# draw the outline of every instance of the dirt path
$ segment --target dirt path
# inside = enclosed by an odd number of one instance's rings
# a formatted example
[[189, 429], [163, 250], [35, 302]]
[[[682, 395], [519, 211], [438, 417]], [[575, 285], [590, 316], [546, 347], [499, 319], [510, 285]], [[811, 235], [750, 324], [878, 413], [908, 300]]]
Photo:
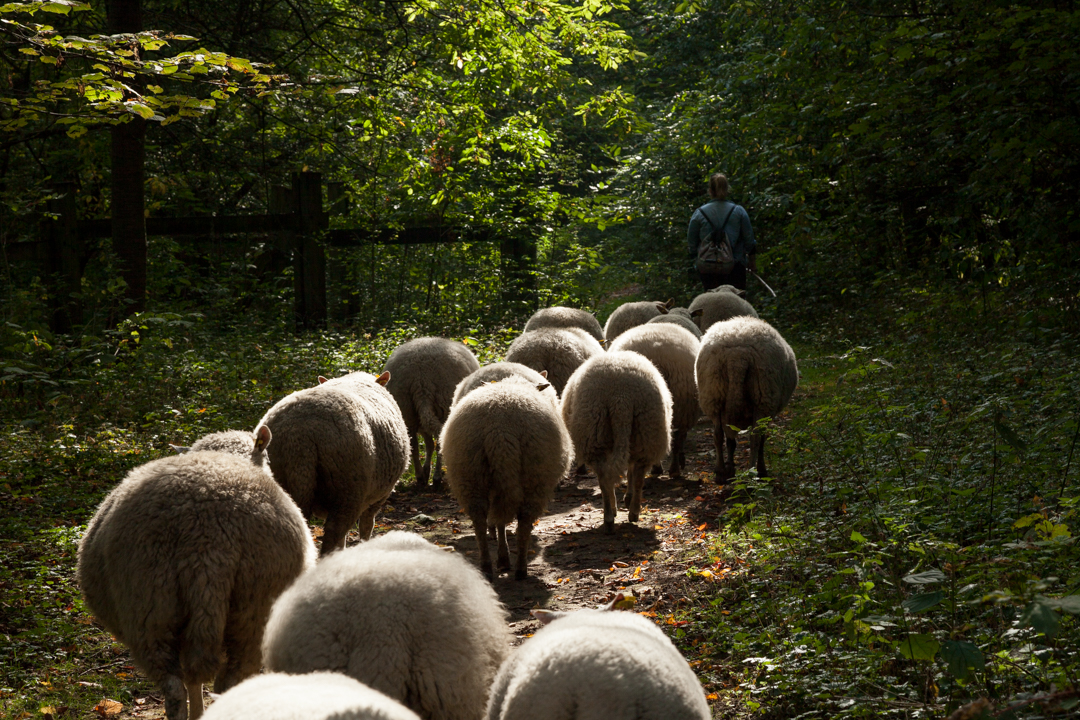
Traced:
[[[532, 634], [540, 626], [528, 613], [536, 607], [564, 610], [598, 606], [620, 591], [637, 597], [637, 610], [661, 613], [670, 610], [685, 595], [686, 571], [694, 562], [703, 563], [704, 530], [716, 530], [721, 498], [719, 488], [712, 484], [711, 462], [712, 436], [707, 426], [697, 426], [687, 439], [687, 477], [673, 481], [667, 474], [646, 478], [641, 519], [635, 526], [627, 523], [619, 489], [620, 510], [613, 535], [602, 531], [603, 507], [597, 480], [593, 473], [562, 480], [547, 513], [533, 529], [533, 548], [527, 581], [514, 581], [512, 572], [497, 575], [493, 586], [510, 612], [511, 627], [519, 638]], [[380, 517], [376, 532], [395, 529], [415, 531], [437, 544], [451, 546], [475, 563], [479, 560], [472, 524], [446, 493], [404, 493], [395, 494]], [[514, 540], [508, 540], [514, 562]]]

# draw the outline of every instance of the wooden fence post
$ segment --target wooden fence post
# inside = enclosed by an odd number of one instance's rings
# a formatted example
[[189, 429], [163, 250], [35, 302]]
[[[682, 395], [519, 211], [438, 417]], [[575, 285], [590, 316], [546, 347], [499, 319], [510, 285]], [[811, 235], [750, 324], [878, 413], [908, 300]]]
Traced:
[[66, 334], [82, 323], [81, 289], [82, 269], [82, 249], [78, 231], [76, 213], [75, 182], [64, 182], [54, 184], [54, 192], [61, 196], [48, 201], [48, 211], [58, 217], [43, 220], [43, 230], [46, 259], [45, 267], [48, 280], [51, 313], [50, 326], [54, 332]]
[[298, 236], [295, 257], [299, 256], [299, 275], [302, 284], [301, 293], [297, 295], [298, 306], [300, 297], [303, 297], [302, 310], [298, 315], [301, 321], [299, 327], [304, 329], [321, 328], [326, 326], [327, 313], [326, 292], [326, 255], [318, 237], [319, 232], [327, 227], [327, 216], [323, 211], [321, 174], [312, 172], [295, 172], [293, 176], [293, 188]]

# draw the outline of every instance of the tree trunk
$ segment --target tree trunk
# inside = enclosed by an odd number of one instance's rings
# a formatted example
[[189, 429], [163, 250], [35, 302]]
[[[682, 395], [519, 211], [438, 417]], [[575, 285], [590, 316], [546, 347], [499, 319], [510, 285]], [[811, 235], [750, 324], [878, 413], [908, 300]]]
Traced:
[[[130, 302], [126, 312], [142, 311], [145, 307], [147, 279], [147, 248], [145, 226], [144, 174], [145, 142], [145, 120], [136, 116], [130, 116], [129, 121], [113, 127], [111, 133], [111, 210], [113, 247], [121, 263], [121, 271], [127, 285], [126, 296]], [[113, 34], [138, 32], [142, 30], [142, 15], [141, 0], [109, 0], [107, 5], [108, 33]]]

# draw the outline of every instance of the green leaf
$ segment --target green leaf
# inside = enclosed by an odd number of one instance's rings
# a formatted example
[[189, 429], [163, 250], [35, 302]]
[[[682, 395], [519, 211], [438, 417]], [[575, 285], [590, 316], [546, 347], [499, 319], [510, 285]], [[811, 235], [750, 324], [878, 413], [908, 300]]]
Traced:
[[1044, 634], [1049, 638], [1055, 635], [1059, 626], [1059, 617], [1057, 613], [1048, 603], [1041, 599], [1033, 600], [1026, 608], [1021, 618], [1022, 623], [1033, 628], [1038, 632]]
[[943, 581], [947, 578], [941, 570], [931, 570], [920, 573], [910, 575], [903, 577], [903, 581], [909, 583], [919, 585], [930, 584]]
[[850, 538], [853, 542], [860, 544], [866, 543], [867, 539], [863, 535], [856, 531], [852, 531]]
[[1074, 615], [1080, 615], [1080, 595], [1070, 595], [1060, 598], [1039, 598], [1045, 604], [1057, 610]]
[[964, 641], [944, 640], [940, 652], [942, 659], [946, 661], [950, 673], [955, 677], [963, 680], [969, 677], [972, 670], [981, 670], [985, 665], [985, 659], [981, 651], [974, 644]]
[[125, 104], [128, 110], [138, 115], [144, 119], [148, 120], [154, 117], [155, 113], [152, 109], [145, 105], [139, 103], [131, 102]]
[[906, 638], [896, 643], [897, 650], [906, 658], [912, 660], [932, 660], [940, 648], [940, 644], [936, 638], [928, 634], [909, 634]]
[[1002, 421], [1003, 415], [997, 414], [994, 420], [994, 426], [997, 432], [1018, 454], [1022, 455], [1026, 453], [1027, 445], [1011, 428]]
[[918, 594], [906, 600], [902, 603], [902, 607], [909, 612], [914, 613], [921, 612], [938, 604], [943, 600], [944, 595], [940, 590], [935, 592]]

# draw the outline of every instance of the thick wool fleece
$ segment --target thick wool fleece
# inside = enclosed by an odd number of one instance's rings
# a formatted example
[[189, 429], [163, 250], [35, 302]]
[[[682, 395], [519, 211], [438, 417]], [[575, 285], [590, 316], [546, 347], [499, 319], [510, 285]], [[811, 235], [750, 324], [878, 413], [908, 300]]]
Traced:
[[694, 298], [689, 308], [691, 313], [701, 310], [702, 314], [695, 319], [704, 334], [712, 325], [734, 317], [745, 316], [757, 318], [758, 314], [751, 304], [742, 298], [738, 293], [743, 292], [730, 285], [722, 285], [714, 289], [700, 294]]
[[524, 333], [543, 328], [578, 328], [585, 331], [598, 341], [604, 341], [604, 333], [598, 321], [593, 314], [587, 311], [568, 307], [557, 306], [538, 310], [530, 317], [525, 326]]
[[79, 546], [77, 577], [90, 610], [131, 652], [132, 658], [163, 690], [168, 718], [175, 720], [187, 717], [187, 697], [192, 701], [192, 718], [201, 712], [201, 684], [215, 678], [215, 689], [222, 692], [261, 668], [260, 646], [263, 628], [275, 598], [316, 558], [313, 540], [298, 508], [270, 476], [245, 457], [213, 451], [198, 451], [156, 460], [136, 468], [101, 502]]
[[486, 384], [503, 380], [514, 377], [522, 378], [535, 386], [547, 383], [550, 385], [543, 392], [557, 402], [557, 392], [545, 377], [535, 370], [519, 363], [502, 361], [489, 364], [472, 373], [460, 382], [455, 390], [451, 411], [465, 396], [474, 390]]
[[[795, 355], [781, 335], [770, 324], [756, 318], [741, 316], [713, 325], [704, 335], [695, 366], [699, 400], [702, 410], [712, 419], [718, 456], [718, 473], [723, 480], [734, 476], [733, 454], [738, 431], [731, 428], [744, 429], [754, 426], [761, 418], [776, 417], [788, 402], [797, 384], [798, 372]], [[751, 436], [751, 458], [757, 461], [759, 475], [765, 476], [764, 451], [764, 434], [756, 433]], [[725, 461], [722, 447], [724, 435], [728, 441], [729, 460]]]
[[504, 663], [493, 685], [487, 713], [488, 720], [549, 720], [553, 718], [573, 718], [577, 720], [708, 720], [711, 716], [704, 692], [688, 663], [661, 630], [645, 618], [633, 613], [601, 610], [581, 610], [565, 614], [537, 632]]
[[[411, 446], [412, 460], [418, 483], [426, 486], [434, 464], [434, 483], [439, 483], [442, 476], [442, 469], [435, 443], [447, 418], [458, 383], [481, 366], [473, 354], [464, 343], [438, 337], [425, 337], [412, 340], [397, 347], [387, 361], [384, 369], [391, 374], [387, 387], [399, 406], [407, 428]], [[420, 466], [418, 434], [423, 437], [425, 446], [425, 462]]]
[[611, 346], [610, 352], [622, 350], [636, 352], [642, 355], [655, 365], [663, 377], [672, 396], [673, 404], [672, 427], [673, 436], [670, 473], [673, 477], [681, 474], [683, 446], [688, 432], [697, 421], [701, 413], [698, 401], [695, 374], [695, 362], [700, 343], [689, 331], [673, 324], [648, 323], [630, 329], [621, 335]]
[[632, 327], [644, 324], [657, 315], [667, 314], [668, 310], [665, 303], [653, 301], [642, 301], [625, 303], [617, 307], [608, 318], [604, 331], [605, 338], [609, 344], [621, 334]]
[[214, 433], [204, 436], [196, 441], [187, 451], [194, 452], [212, 450], [249, 458], [255, 465], [270, 473], [269, 461], [266, 449], [271, 437], [269, 429], [259, 435], [246, 431], [233, 430]]
[[[703, 334], [696, 324], [689, 315], [688, 310], [681, 308], [676, 308], [665, 315], [659, 315], [649, 320], [646, 324], [672, 324], [683, 328], [691, 332], [699, 341]], [[683, 310], [683, 314], [676, 311]]]
[[297, 503], [305, 518], [326, 516], [321, 555], [344, 547], [349, 530], [358, 519], [361, 539], [370, 537], [375, 517], [408, 465], [409, 442], [406, 427], [396, 403], [389, 393], [368, 373], [357, 372], [291, 394], [274, 405], [258, 424], [270, 428], [273, 434], [268, 453], [275, 478]]
[[496, 383], [482, 386], [470, 393], [452, 410], [441, 437], [450, 492], [473, 521], [480, 553], [481, 569], [491, 577], [493, 570], [488, 547], [487, 529], [489, 524], [496, 528], [498, 543], [498, 568], [509, 570], [509, 554], [505, 536], [505, 525], [517, 520], [517, 556], [516, 579], [526, 579], [529, 541], [533, 522], [544, 513], [558, 483], [570, 471], [573, 452], [571, 440], [561, 418], [556, 398], [537, 390], [536, 383], [515, 376]]
[[603, 353], [604, 349], [597, 340], [586, 332], [577, 328], [543, 328], [522, 334], [511, 343], [506, 355], [507, 361], [523, 364], [537, 371], [547, 371], [547, 379], [560, 395], [573, 372], [589, 358]]
[[420, 720], [417, 715], [396, 701], [347, 676], [336, 673], [320, 672], [300, 675], [272, 673], [250, 678], [224, 694], [211, 705], [205, 716], [205, 720]]
[[579, 367], [567, 384], [562, 398], [562, 415], [574, 445], [577, 462], [584, 462], [597, 474], [604, 500], [605, 530], [613, 533], [616, 508], [614, 489], [621, 474], [626, 473], [629, 484], [627, 499], [629, 522], [637, 522], [645, 471], [661, 461], [669, 452], [672, 411], [672, 397], [660, 373], [653, 364], [637, 353], [621, 351], [595, 356]]
[[473, 565], [455, 553], [445, 552], [420, 537], [406, 532], [392, 532], [325, 558], [284, 593], [273, 608], [264, 639], [264, 663], [274, 672], [300, 673], [327, 670], [343, 673], [401, 702], [427, 720], [475, 720], [483, 716], [491, 681], [509, 650], [511, 637], [504, 609], [490, 585]]

